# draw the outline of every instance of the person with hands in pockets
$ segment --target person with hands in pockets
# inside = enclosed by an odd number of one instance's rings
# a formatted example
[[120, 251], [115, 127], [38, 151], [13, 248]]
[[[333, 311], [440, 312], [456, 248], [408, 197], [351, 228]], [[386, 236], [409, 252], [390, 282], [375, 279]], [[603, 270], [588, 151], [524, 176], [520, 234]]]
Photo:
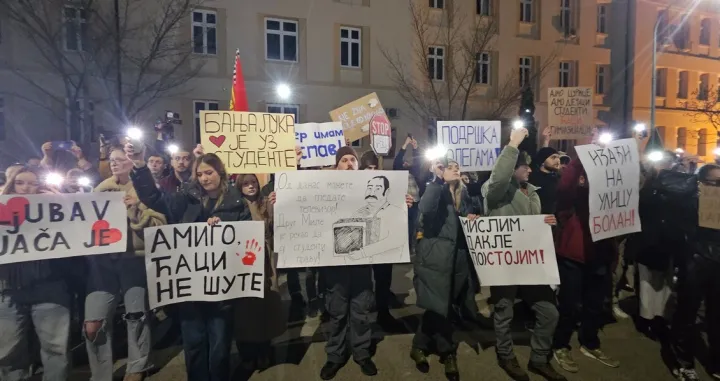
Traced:
[[[251, 221], [251, 214], [245, 203], [239, 190], [230, 186], [224, 164], [216, 154], [205, 154], [199, 146], [193, 151], [197, 156], [194, 162], [191, 181], [175, 193], [165, 193], [156, 188], [153, 177], [144, 160], [144, 151], [137, 152], [132, 144], [126, 144], [125, 149], [127, 156], [134, 162], [134, 169], [131, 175], [139, 200], [149, 207], [166, 215], [169, 223], [183, 223], [206, 222], [211, 225], [233, 221]], [[176, 304], [180, 321], [187, 376], [190, 381], [225, 381], [230, 379], [230, 351], [232, 340], [232, 301], [221, 302], [184, 302]]]
[[[528, 370], [552, 381], [565, 381], [565, 377], [557, 372], [549, 362], [549, 357], [552, 353], [553, 336], [559, 317], [554, 292], [549, 285], [524, 285], [520, 286], [491, 286], [491, 295], [496, 301], [493, 315], [496, 338], [496, 351], [499, 364], [514, 381], [530, 381], [527, 372], [521, 368], [514, 353], [511, 328], [515, 298], [519, 297], [531, 307], [536, 317], [535, 327], [531, 340], [531, 353]], [[509, 143], [504, 148], [499, 156], [489, 179], [482, 187], [482, 194], [484, 198], [484, 208], [487, 216], [516, 216], [541, 214], [541, 202], [536, 187], [528, 182], [531, 169], [524, 153], [517, 148], [528, 135], [527, 128], [512, 129]], [[546, 223], [554, 226], [557, 222], [555, 216], [549, 215], [544, 218]]]

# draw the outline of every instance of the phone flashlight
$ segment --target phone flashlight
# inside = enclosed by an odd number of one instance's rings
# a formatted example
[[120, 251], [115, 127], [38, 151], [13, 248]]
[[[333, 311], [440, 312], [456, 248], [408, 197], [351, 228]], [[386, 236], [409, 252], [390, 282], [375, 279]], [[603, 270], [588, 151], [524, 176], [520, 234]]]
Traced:
[[91, 182], [90, 178], [86, 177], [80, 177], [79, 179], [78, 177], [77, 183], [78, 185], [83, 187], [87, 187], [91, 186]]
[[426, 158], [431, 161], [436, 160], [445, 156], [447, 151], [443, 146], [439, 145], [437, 146], [427, 150], [425, 154]]
[[45, 183], [49, 185], [56, 186], [61, 186], [64, 180], [61, 174], [51, 172], [46, 175], [45, 179]]
[[646, 130], [646, 125], [643, 123], [637, 123], [634, 127], [634, 131], [638, 133], [643, 132]]
[[178, 146], [174, 144], [171, 144], [167, 146], [167, 150], [170, 155], [174, 155], [175, 154], [179, 151], [179, 147]]
[[515, 120], [513, 123], [513, 129], [520, 129], [524, 127], [524, 122], [521, 120]]
[[131, 127], [127, 129], [127, 136], [132, 140], [139, 140], [142, 138], [143, 134], [142, 130], [136, 127]]
[[607, 144], [611, 142], [613, 139], [613, 135], [609, 133], [603, 133], [599, 136], [598, 141], [603, 144]]

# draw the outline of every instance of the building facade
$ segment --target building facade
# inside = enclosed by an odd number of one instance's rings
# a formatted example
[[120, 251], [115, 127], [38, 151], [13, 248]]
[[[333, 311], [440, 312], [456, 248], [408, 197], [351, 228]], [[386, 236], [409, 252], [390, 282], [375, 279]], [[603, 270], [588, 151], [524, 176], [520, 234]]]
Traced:
[[[656, 124], [668, 149], [680, 147], [709, 161], [718, 138], [714, 128], [692, 116], [692, 97], [719, 83], [720, 69], [713, 68], [720, 54], [720, 19], [714, 9], [704, 5], [691, 9], [686, 3], [670, 6], [658, 0], [414, 0], [411, 8], [407, 0], [280, 0], [246, 1], [217, 0], [206, 2], [186, 16], [177, 39], [193, 44], [193, 65], [201, 65], [199, 72], [174, 95], [158, 99], [131, 121], [150, 131], [153, 122], [168, 110], [179, 113], [184, 124], [175, 127], [176, 139], [189, 147], [199, 141], [199, 111], [228, 108], [235, 49], [240, 51], [251, 111], [294, 113], [300, 123], [329, 121], [328, 111], [375, 91], [386, 109], [390, 109], [397, 147], [409, 132], [425, 145], [433, 144], [432, 120], [413, 111], [397, 88], [397, 78], [383, 51], [390, 51], [413, 72], [411, 77], [418, 81], [430, 77], [434, 86], [441, 87], [453, 80], [452, 63], [460, 59], [456, 47], [430, 41], [420, 52], [411, 9], [422, 10], [433, 19], [432, 31], [437, 34], [453, 29], [467, 33], [475, 25], [492, 19], [498, 28], [493, 38], [472, 60], [472, 96], [467, 100], [468, 119], [480, 117], [490, 108], [498, 109], [499, 100], [527, 84], [534, 90], [536, 106], [535, 117], [541, 131], [548, 123], [547, 87], [589, 86], [594, 89], [595, 124], [623, 131], [636, 122], [649, 122], [651, 47], [654, 19], [663, 14], [671, 25], [681, 15], [683, 39], [661, 44], [663, 50], [658, 57], [658, 80]], [[130, 121], [118, 121], [108, 104], [93, 101], [97, 95], [111, 90], [92, 86], [73, 106], [82, 112], [81, 133], [73, 133], [62, 120], [70, 104], [63, 104], [63, 82], [45, 65], [38, 64], [44, 57], [0, 14], [0, 160], [3, 164], [39, 153], [41, 142], [79, 136], [86, 141], [95, 141], [100, 130], [119, 131]], [[58, 22], [63, 22], [64, 49], [71, 51], [84, 43], [82, 32], [87, 23], [82, 12], [58, 11]], [[18, 67], [58, 95], [53, 103], [40, 97], [17, 72]], [[517, 101], [505, 106], [494, 116], [510, 121], [517, 113]], [[286, 84], [292, 91], [284, 98], [276, 90], [278, 84]], [[361, 152], [370, 148], [368, 140], [353, 142]], [[461, 14], [463, 23], [448, 16]], [[560, 147], [568, 149], [571, 144], [561, 142]]]

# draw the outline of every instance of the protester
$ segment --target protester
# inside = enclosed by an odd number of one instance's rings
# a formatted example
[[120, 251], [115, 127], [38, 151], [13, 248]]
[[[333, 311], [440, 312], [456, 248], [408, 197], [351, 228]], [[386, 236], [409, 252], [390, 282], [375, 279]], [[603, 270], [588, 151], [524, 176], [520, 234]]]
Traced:
[[[320, 377], [324, 380], [333, 379], [339, 370], [343, 367], [347, 360], [347, 341], [350, 341], [351, 350], [354, 361], [360, 365], [361, 372], [367, 376], [373, 376], [377, 374], [377, 368], [371, 358], [371, 343], [372, 335], [369, 317], [373, 302], [372, 287], [372, 267], [368, 265], [356, 265], [352, 266], [337, 266], [323, 270], [327, 285], [326, 305], [329, 316], [330, 335], [326, 345], [327, 360], [320, 373]], [[349, 146], [345, 146], [337, 150], [336, 157], [336, 170], [358, 170], [358, 157], [355, 151]], [[411, 196], [406, 196], [406, 202], [411, 203]]]
[[85, 176], [91, 180], [92, 185], [100, 183], [101, 177], [98, 171], [86, 157], [81, 148], [73, 141], [69, 151], [64, 151], [58, 150], [53, 146], [52, 142], [47, 142], [42, 145], [43, 157], [40, 167], [46, 170], [56, 171], [60, 173], [65, 173], [74, 168], [77, 168], [83, 171]]
[[26, 161], [26, 166], [30, 168], [37, 169], [39, 169], [41, 165], [42, 160], [43, 159], [37, 156], [30, 156]]
[[234, 331], [236, 344], [240, 357], [241, 364], [246, 370], [265, 369], [271, 364], [271, 340], [283, 333], [286, 327], [286, 318], [282, 301], [279, 293], [277, 273], [277, 256], [273, 251], [273, 207], [276, 193], [272, 192], [267, 198], [261, 195], [257, 175], [247, 174], [238, 176], [236, 185], [247, 205], [253, 221], [262, 221], [265, 225], [265, 272], [266, 280], [264, 298], [242, 298], [235, 301]]
[[[144, 160], [144, 151], [135, 151], [133, 144], [127, 144], [125, 148], [127, 156], [135, 163], [132, 175], [134, 187], [141, 201], [152, 209], [167, 216], [170, 223], [182, 223], [205, 222], [213, 226], [223, 221], [251, 221], [251, 214], [240, 193], [236, 188], [229, 187], [227, 174], [223, 163], [219, 157], [214, 154], [203, 154], [202, 150], [196, 150], [199, 155], [195, 160], [190, 183], [177, 192], [162, 192], [156, 187], [151, 173]], [[184, 302], [176, 304], [181, 328], [187, 376], [189, 380], [226, 381], [230, 376], [230, 350], [232, 339], [232, 301], [221, 302]], [[183, 154], [181, 159], [173, 161], [187, 163]]]
[[[390, 309], [391, 305], [397, 304], [397, 298], [391, 290], [393, 264], [374, 264], [372, 266], [375, 285], [375, 303], [378, 314], [377, 317], [377, 323], [387, 332], [399, 332], [404, 330], [404, 325], [392, 316]], [[360, 160], [360, 170], [377, 170], [379, 166], [379, 162], [378, 158], [373, 151], [367, 151], [362, 156]]]
[[156, 183], [159, 183], [166, 175], [166, 171], [165, 157], [158, 153], [156, 153], [149, 156], [147, 163], [149, 169], [154, 178]]
[[[515, 298], [519, 297], [530, 305], [536, 316], [536, 321], [531, 341], [531, 353], [528, 370], [552, 381], [563, 381], [567, 379], [557, 372], [549, 362], [549, 357], [552, 351], [552, 339], [558, 319], [558, 312], [554, 302], [555, 298], [553, 290], [548, 285], [535, 285], [531, 286], [499, 286], [491, 287], [491, 293], [496, 302], [494, 309], [494, 325], [497, 343], [496, 350], [500, 367], [514, 380], [529, 380], [529, 376], [520, 366], [514, 353], [511, 328]], [[528, 183], [529, 175], [531, 171], [524, 154], [517, 148], [528, 135], [527, 128], [512, 129], [509, 143], [502, 151], [497, 160], [489, 180], [481, 187], [485, 200], [485, 211], [488, 216], [512, 216], [541, 214], [541, 204], [536, 187]], [[545, 222], [552, 225], [556, 223], [555, 217], [550, 215], [545, 217]]]
[[[660, 159], [644, 166], [644, 180], [639, 193], [639, 203], [638, 212], [642, 227], [642, 231], [629, 237], [625, 247], [625, 256], [635, 259], [638, 269], [638, 295], [640, 306], [638, 324], [639, 328], [651, 337], [664, 341], [668, 334], [668, 324], [671, 313], [667, 308], [673, 303], [668, 303], [672, 296], [675, 271], [675, 256], [685, 251], [687, 240], [686, 229], [678, 229], [677, 217], [683, 215], [693, 208], [684, 208], [680, 203], [670, 201], [680, 198], [658, 186], [657, 181], [658, 174], [668, 170], [673, 166], [675, 154], [667, 150]], [[692, 190], [688, 190], [686, 194], [691, 195]]]
[[529, 177], [529, 182], [537, 188], [537, 193], [541, 202], [541, 214], [555, 214], [557, 201], [556, 197], [559, 178], [558, 173], [560, 169], [560, 157], [558, 153], [554, 148], [546, 146], [538, 150], [532, 161], [534, 167]]
[[[31, 348], [31, 337], [37, 337], [44, 371], [43, 380], [50, 381], [66, 381], [69, 376], [69, 344], [71, 296], [65, 283], [63, 268], [58, 268], [59, 260], [42, 260], [0, 265], [0, 380], [17, 381], [29, 380], [31, 376], [29, 372], [34, 355]], [[13, 170], [1, 195], [30, 195], [47, 192], [41, 184], [40, 174], [34, 168], [21, 167]]]
[[113, 371], [113, 318], [121, 297], [125, 308], [124, 320], [127, 326], [128, 338], [128, 356], [125, 381], [140, 381], [144, 379], [144, 373], [150, 368], [149, 357], [151, 342], [151, 335], [148, 314], [147, 290], [144, 254], [144, 235], [143, 230], [147, 227], [166, 225], [166, 216], [148, 208], [147, 204], [139, 201], [130, 176], [133, 164], [121, 147], [110, 147], [109, 163], [113, 176], [105, 180], [96, 187], [94, 192], [125, 192], [124, 202], [127, 208], [128, 226], [128, 246], [126, 252], [113, 254], [91, 256], [87, 257], [89, 275], [88, 282], [88, 294], [85, 301], [85, 319], [84, 328], [86, 345], [92, 373], [92, 381], [103, 381], [112, 379]]
[[[474, 219], [476, 215], [464, 185], [460, 180], [460, 165], [454, 161], [440, 160], [433, 165], [434, 181], [428, 184], [419, 204], [421, 227], [424, 237], [419, 240], [414, 261], [414, 286], [417, 296], [417, 306], [426, 309], [414, 338], [410, 355], [420, 372], [428, 374], [429, 368], [427, 356], [434, 347], [437, 352], [448, 380], [459, 380], [459, 371], [457, 363], [457, 344], [453, 339], [453, 326], [449, 318], [453, 311], [453, 305], [475, 304], [470, 272], [474, 270], [469, 258], [467, 243], [458, 216]], [[471, 311], [478, 309], [470, 307]]]
[[617, 248], [613, 239], [607, 239], [594, 242], [590, 231], [589, 185], [585, 171], [579, 159], [574, 159], [565, 170], [557, 190], [558, 205], [557, 210], [559, 224], [556, 236], [556, 249], [561, 286], [559, 290], [558, 301], [559, 319], [554, 338], [554, 358], [563, 369], [569, 372], [579, 372], [579, 367], [571, 355], [570, 339], [579, 322], [578, 338], [581, 353], [607, 366], [615, 368], [619, 366], [619, 362], [606, 355], [600, 348], [601, 344], [598, 334], [603, 322], [603, 305], [607, 292], [607, 285], [611, 275], [611, 265], [616, 258]]
[[180, 192], [183, 185], [191, 181], [192, 175], [191, 169], [192, 171], [194, 157], [192, 152], [185, 150], [180, 150], [172, 155], [171, 162], [172, 172], [166, 177], [158, 181], [158, 186], [162, 191], [172, 193]]
[[[705, 321], [709, 348], [707, 362], [709, 366], [708, 372], [716, 379], [720, 379], [720, 276], [720, 230], [697, 226], [699, 205], [696, 197], [692, 197], [692, 212], [685, 215], [687, 219], [685, 224], [695, 226], [690, 246], [691, 254], [684, 258], [685, 262], [680, 267], [677, 286], [677, 308], [672, 319], [672, 347], [678, 363], [676, 374], [681, 381], [699, 380], [694, 364], [696, 355], [696, 338], [700, 336], [696, 324], [697, 314], [704, 300], [706, 312]], [[720, 165], [707, 164], [700, 169], [696, 179], [705, 186], [720, 187]], [[660, 176], [658, 183], [666, 189], [672, 186], [672, 174], [663, 172]], [[691, 182], [682, 181], [687, 185]]]

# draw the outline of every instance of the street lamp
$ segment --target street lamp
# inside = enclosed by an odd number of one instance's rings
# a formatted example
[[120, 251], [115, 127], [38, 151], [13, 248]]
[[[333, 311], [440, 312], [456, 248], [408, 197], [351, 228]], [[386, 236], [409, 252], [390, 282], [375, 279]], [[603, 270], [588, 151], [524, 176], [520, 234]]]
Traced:
[[276, 86], [276, 93], [280, 99], [284, 100], [288, 99], [291, 95], [292, 91], [290, 87], [290, 86], [285, 83], [281, 83]]

